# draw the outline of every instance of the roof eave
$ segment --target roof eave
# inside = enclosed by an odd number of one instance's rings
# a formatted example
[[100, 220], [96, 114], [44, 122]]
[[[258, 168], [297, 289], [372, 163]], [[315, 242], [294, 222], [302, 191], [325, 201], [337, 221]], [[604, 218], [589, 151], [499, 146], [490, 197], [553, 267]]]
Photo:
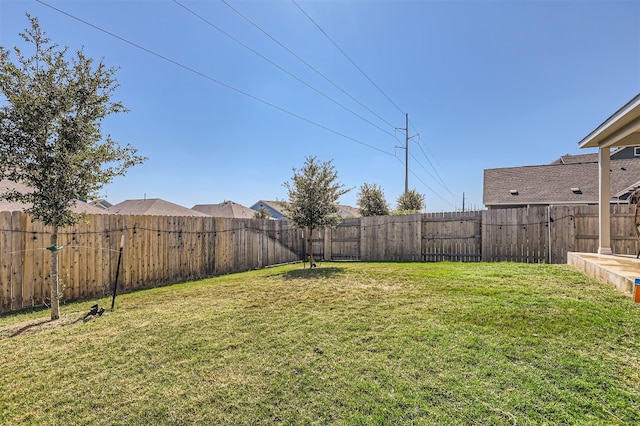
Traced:
[[632, 146], [640, 144], [640, 93], [617, 111], [578, 143], [580, 148], [600, 148], [628, 146]]

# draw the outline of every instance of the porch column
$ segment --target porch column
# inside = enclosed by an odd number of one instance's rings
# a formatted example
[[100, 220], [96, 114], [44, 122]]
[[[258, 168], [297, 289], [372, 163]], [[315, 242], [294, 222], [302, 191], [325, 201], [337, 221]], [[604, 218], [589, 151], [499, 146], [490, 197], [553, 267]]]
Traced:
[[610, 232], [610, 147], [605, 148], [601, 147], [598, 152], [599, 172], [599, 243], [598, 254], [612, 254]]

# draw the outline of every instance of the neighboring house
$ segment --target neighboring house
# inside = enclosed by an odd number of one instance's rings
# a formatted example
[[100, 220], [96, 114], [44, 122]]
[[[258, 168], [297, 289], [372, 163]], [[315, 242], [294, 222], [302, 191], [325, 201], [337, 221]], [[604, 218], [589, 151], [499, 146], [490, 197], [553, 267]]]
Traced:
[[[252, 210], [259, 211], [260, 207], [266, 208], [272, 218], [280, 220], [288, 220], [285, 214], [285, 210], [282, 203], [286, 204], [286, 202], [260, 200], [251, 206]], [[338, 209], [338, 213], [342, 219], [361, 217], [358, 209], [347, 205], [337, 205]]]
[[[97, 214], [106, 214], [106, 211], [91, 204], [78, 200], [77, 200], [71, 209], [74, 213]], [[5, 193], [14, 189], [22, 193], [32, 192], [34, 190], [26, 185], [7, 180], [0, 180], [0, 193]], [[16, 202], [12, 202], [5, 200], [0, 200], [0, 211], [22, 211], [26, 208], [31, 207], [31, 204], [28, 204]]]
[[551, 163], [552, 165], [559, 164], [564, 164], [591, 163], [598, 161], [597, 153], [590, 153], [588, 154], [583, 154], [575, 155], [567, 154], [563, 156]]
[[[529, 166], [507, 168], [485, 169], [484, 176], [483, 202], [488, 209], [519, 207], [539, 205], [599, 204], [599, 167], [596, 154], [586, 154], [584, 155], [566, 155], [549, 165]], [[640, 157], [633, 156], [634, 146], [614, 151], [611, 155], [611, 203], [625, 202], [632, 191], [640, 186]]]
[[[552, 164], [568, 164], [598, 162], [598, 153], [590, 153], [588, 154], [583, 154], [575, 155], [567, 154], [554, 161]], [[630, 159], [640, 159], [640, 147], [623, 147], [611, 152], [610, 156], [611, 160]]]
[[[632, 158], [640, 159], [640, 146], [631, 146], [619, 148], [611, 152], [610, 156], [611, 160], [628, 159], [634, 159]], [[597, 154], [593, 154], [597, 156]]]
[[260, 200], [254, 204], [249, 208], [255, 211], [259, 211], [262, 206], [270, 213], [271, 218], [279, 220], [288, 220], [285, 215], [284, 209], [280, 201], [274, 201]]
[[345, 205], [338, 205], [338, 212], [340, 216], [344, 219], [349, 218], [358, 218], [363, 216], [360, 213], [358, 208], [355, 208], [351, 206]]
[[241, 205], [232, 201], [227, 201], [217, 204], [202, 204], [196, 205], [191, 209], [214, 217], [241, 218], [254, 218], [256, 211]]
[[109, 213], [125, 215], [145, 215], [168, 216], [190, 216], [209, 217], [207, 214], [178, 205], [161, 199], [156, 198], [154, 199], [147, 199], [127, 200], [117, 204], [108, 209]]
[[104, 199], [100, 199], [96, 200], [90, 201], [90, 203], [100, 208], [104, 209], [108, 209], [114, 206], [113, 205], [113, 204], [108, 201]]

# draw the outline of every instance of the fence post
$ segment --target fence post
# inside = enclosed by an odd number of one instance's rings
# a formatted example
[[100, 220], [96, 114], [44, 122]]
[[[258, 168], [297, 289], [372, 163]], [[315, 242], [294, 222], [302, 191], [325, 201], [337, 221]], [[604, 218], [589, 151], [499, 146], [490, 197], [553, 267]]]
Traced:
[[323, 250], [324, 256], [324, 260], [328, 261], [332, 260], [332, 239], [333, 233], [331, 228], [329, 227], [328, 227], [324, 229], [324, 241], [323, 239], [324, 246]]
[[112, 299], [111, 310], [113, 313], [117, 291], [118, 280], [121, 262], [124, 243], [125, 236], [123, 231], [120, 244], [116, 273], [114, 286]]

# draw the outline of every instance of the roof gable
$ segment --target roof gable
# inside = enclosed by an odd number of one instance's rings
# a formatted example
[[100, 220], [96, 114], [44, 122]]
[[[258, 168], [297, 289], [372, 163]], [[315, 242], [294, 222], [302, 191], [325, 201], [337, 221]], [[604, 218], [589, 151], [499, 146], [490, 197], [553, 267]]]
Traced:
[[278, 201], [260, 200], [253, 204], [250, 208], [255, 211], [259, 211], [261, 207], [266, 208], [271, 216], [275, 219], [286, 219], [286, 214], [283, 205], [284, 202]]

